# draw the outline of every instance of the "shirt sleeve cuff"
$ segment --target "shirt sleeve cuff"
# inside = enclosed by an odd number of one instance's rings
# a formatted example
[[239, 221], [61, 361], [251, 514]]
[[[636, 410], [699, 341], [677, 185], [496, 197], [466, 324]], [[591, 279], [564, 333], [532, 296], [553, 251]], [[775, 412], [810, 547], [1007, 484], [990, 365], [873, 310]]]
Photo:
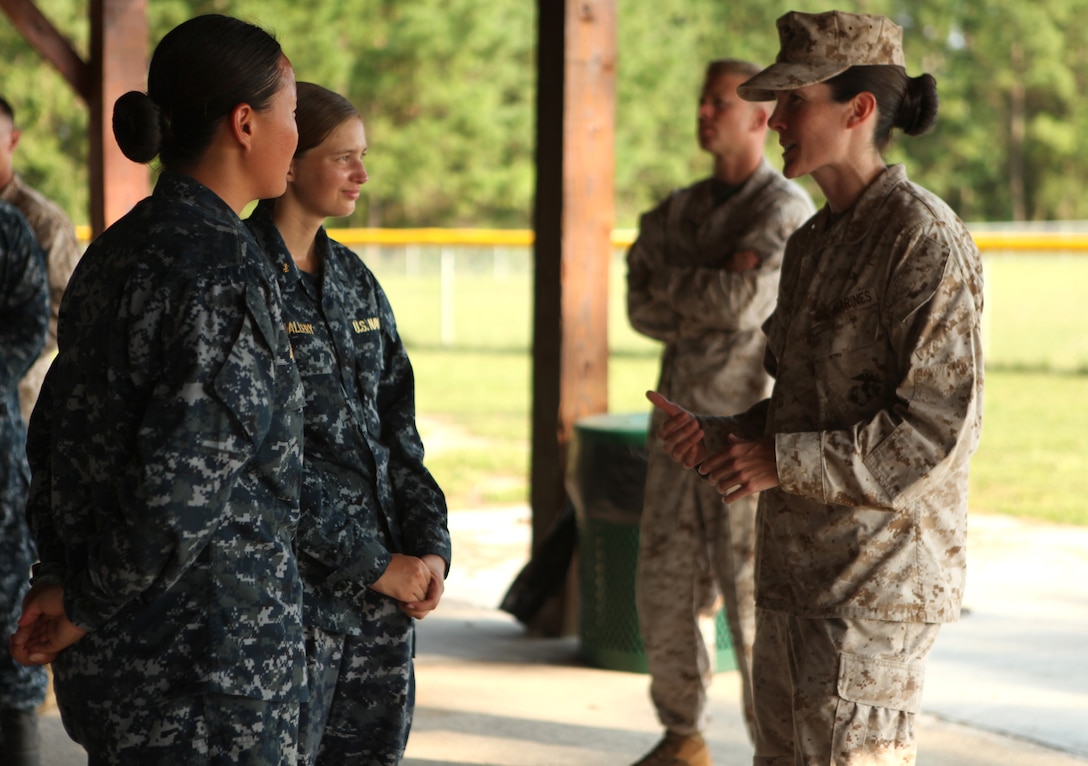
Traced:
[[775, 434], [775, 452], [780, 488], [787, 493], [824, 501], [824, 479], [822, 441], [822, 434], [818, 432]]
[[346, 563], [335, 569], [326, 580], [327, 584], [335, 589], [349, 588], [353, 585], [369, 588], [384, 574], [390, 563], [393, 554], [381, 547], [380, 551], [375, 551], [369, 555], [365, 554], [354, 557], [350, 564]]

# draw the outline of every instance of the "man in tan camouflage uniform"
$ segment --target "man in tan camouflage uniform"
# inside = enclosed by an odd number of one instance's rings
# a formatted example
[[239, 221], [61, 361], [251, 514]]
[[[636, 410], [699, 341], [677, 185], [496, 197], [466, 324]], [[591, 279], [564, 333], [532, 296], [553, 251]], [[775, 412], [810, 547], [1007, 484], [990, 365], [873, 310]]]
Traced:
[[885, 166], [882, 155], [894, 127], [914, 136], [931, 128], [937, 113], [936, 83], [930, 75], [908, 78], [903, 65], [900, 28], [884, 17], [831, 12], [816, 15], [789, 13], [778, 20], [781, 47], [777, 63], [738, 88], [746, 100], [778, 99], [769, 125], [780, 135], [787, 178], [809, 173], [827, 197], [827, 206], [791, 238], [784, 257], [778, 307], [765, 326], [768, 339], [767, 367], [776, 380], [771, 398], [734, 417], [699, 420], [661, 398], [655, 402], [671, 415], [659, 433], [673, 457], [707, 475], [729, 502], [760, 492], [755, 659], [756, 766], [827, 764], [838, 766], [904, 766], [915, 763], [914, 718], [920, 707], [926, 662], [940, 626], [958, 617], [964, 586], [969, 458], [977, 447], [981, 429], [983, 368], [980, 331], [983, 292], [979, 254], [965, 226], [939, 198], [909, 181], [902, 166]]
[[[699, 107], [698, 134], [700, 146], [714, 157], [714, 176], [675, 192], [641, 219], [639, 236], [628, 256], [628, 313], [634, 329], [665, 343], [659, 388], [687, 406], [708, 412], [748, 407], [768, 394], [770, 381], [761, 366], [765, 346], [759, 327], [773, 307], [783, 248], [788, 235], [815, 210], [807, 194], [770, 167], [763, 156], [769, 105], [744, 103], [737, 95], [736, 86], [760, 70], [755, 64], [729, 60], [709, 64]], [[723, 597], [743, 691], [745, 719], [751, 724], [751, 652], [754, 630], [754, 563], [755, 497], [728, 509], [712, 485], [674, 463], [659, 447], [650, 452], [636, 591], [639, 619], [651, 677], [651, 695], [667, 735], [639, 764], [709, 764], [709, 755], [701, 735], [711, 669], [698, 618], [711, 612], [718, 592]]]
[[46, 373], [56, 351], [57, 318], [61, 298], [81, 254], [73, 225], [63, 210], [55, 203], [30, 186], [26, 185], [14, 169], [14, 153], [20, 139], [20, 133], [15, 123], [14, 111], [8, 101], [0, 96], [0, 200], [10, 203], [22, 212], [30, 225], [45, 257], [49, 287], [50, 311], [49, 330], [44, 350], [19, 385], [19, 400], [24, 422], [28, 422]]

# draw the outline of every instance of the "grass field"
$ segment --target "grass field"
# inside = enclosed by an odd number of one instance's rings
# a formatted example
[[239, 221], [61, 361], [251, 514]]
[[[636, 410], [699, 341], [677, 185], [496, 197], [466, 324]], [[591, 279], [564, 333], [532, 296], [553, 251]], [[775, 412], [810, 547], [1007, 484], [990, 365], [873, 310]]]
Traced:
[[[504, 253], [497, 261], [488, 253], [458, 254], [456, 279], [446, 283], [453, 296], [442, 303], [439, 270], [424, 253], [417, 265], [406, 267], [404, 260], [367, 258], [388, 292], [416, 370], [418, 410], [431, 470], [447, 492], [451, 509], [526, 501], [529, 455], [531, 284], [524, 253]], [[972, 465], [971, 509], [1088, 526], [1088, 256], [987, 255], [987, 374], [983, 441]], [[624, 314], [624, 266], [619, 256], [613, 261], [610, 306], [609, 410], [613, 412], [646, 411], [643, 392], [657, 381], [658, 346], [630, 330]]]

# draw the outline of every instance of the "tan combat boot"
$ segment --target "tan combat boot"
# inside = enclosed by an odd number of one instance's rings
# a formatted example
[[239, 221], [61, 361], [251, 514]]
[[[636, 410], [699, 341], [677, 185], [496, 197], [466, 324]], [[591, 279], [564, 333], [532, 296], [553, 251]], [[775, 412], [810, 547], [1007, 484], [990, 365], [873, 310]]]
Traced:
[[665, 737], [646, 755], [633, 766], [711, 766], [709, 751], [703, 738], [700, 734], [684, 735], [666, 731]]

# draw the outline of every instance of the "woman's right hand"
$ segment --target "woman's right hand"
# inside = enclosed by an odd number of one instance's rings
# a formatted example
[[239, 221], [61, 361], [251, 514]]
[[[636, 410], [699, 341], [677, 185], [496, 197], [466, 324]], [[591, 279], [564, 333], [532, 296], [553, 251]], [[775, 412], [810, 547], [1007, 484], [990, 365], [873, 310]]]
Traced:
[[704, 442], [704, 433], [698, 421], [693, 414], [668, 399], [656, 391], [647, 391], [646, 396], [656, 407], [666, 413], [668, 417], [657, 431], [656, 436], [662, 443], [667, 453], [677, 462], [682, 464], [687, 468], [692, 468], [702, 462], [706, 457], [706, 450]]
[[401, 602], [417, 602], [425, 600], [433, 572], [421, 558], [402, 554], [394, 553], [385, 571], [371, 587], [375, 591]]

